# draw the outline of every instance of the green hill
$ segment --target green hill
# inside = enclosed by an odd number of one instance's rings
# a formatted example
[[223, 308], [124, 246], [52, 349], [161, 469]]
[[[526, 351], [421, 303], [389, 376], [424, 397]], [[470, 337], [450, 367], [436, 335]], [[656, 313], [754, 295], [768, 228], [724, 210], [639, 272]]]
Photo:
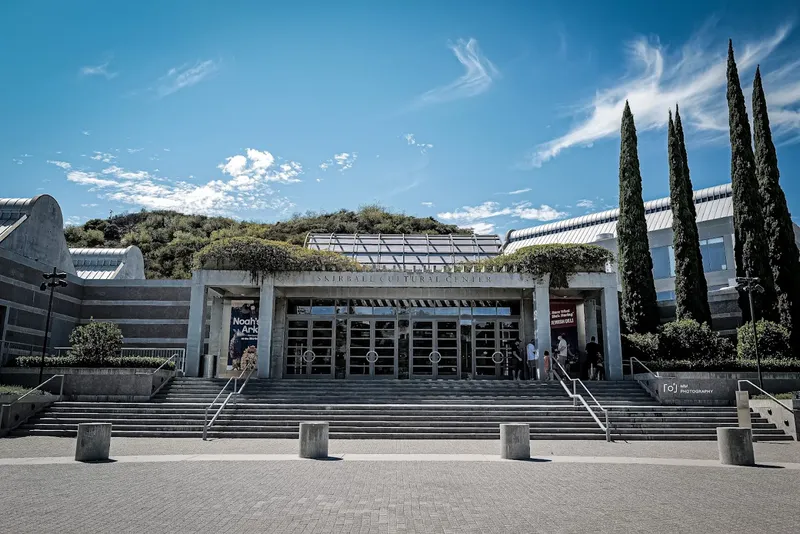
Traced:
[[69, 247], [123, 247], [134, 244], [143, 251], [147, 279], [178, 279], [191, 278], [192, 255], [211, 242], [221, 238], [235, 236], [251, 236], [303, 245], [307, 233], [392, 233], [397, 234], [428, 233], [432, 234], [471, 233], [471, 231], [444, 224], [431, 217], [419, 218], [390, 212], [380, 206], [366, 206], [356, 211], [342, 210], [332, 213], [316, 213], [298, 214], [285, 221], [270, 223], [241, 222], [229, 218], [187, 215], [171, 211], [145, 211], [114, 216], [108, 219], [93, 219], [80, 226], [66, 227], [65, 234]]

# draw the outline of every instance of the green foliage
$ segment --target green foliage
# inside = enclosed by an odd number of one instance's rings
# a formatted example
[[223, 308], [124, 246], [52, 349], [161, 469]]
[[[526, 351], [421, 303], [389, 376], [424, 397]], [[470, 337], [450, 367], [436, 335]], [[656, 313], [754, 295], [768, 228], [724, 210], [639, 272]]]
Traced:
[[[45, 357], [45, 367], [91, 367], [114, 368], [147, 368], [154, 369], [159, 367], [164, 361], [164, 359], [155, 357], [133, 356], [112, 357], [104, 360], [101, 364], [86, 361], [70, 355], [64, 356], [49, 356]], [[15, 358], [14, 366], [26, 368], [34, 368], [39, 367], [41, 361], [40, 356], [19, 356]], [[168, 361], [164, 367], [165, 369], [174, 370], [175, 366], [174, 361]]]
[[257, 352], [255, 346], [251, 345], [245, 349], [242, 355], [240, 362], [240, 368], [243, 370], [252, 370], [256, 369], [257, 363]]
[[[733, 197], [733, 209], [736, 277], [757, 276], [765, 292], [753, 294], [754, 307], [756, 319], [764, 318], [770, 320], [777, 319], [776, 297], [774, 290], [772, 272], [769, 265], [769, 254], [767, 242], [764, 232], [764, 218], [762, 212], [762, 201], [755, 172], [755, 162], [751, 142], [751, 132], [731, 42], [729, 42], [727, 66], [727, 99], [728, 103], [731, 152], [731, 174]], [[739, 304], [745, 321], [750, 321], [750, 310], [747, 292], [739, 290]]]
[[642, 193], [642, 183], [638, 154], [638, 144], [633, 115], [626, 101], [621, 126], [621, 139], [619, 177], [620, 196], [619, 219], [617, 225], [618, 260], [622, 291], [621, 310], [622, 321], [630, 332], [639, 333], [654, 332], [659, 324], [659, 319], [654, 282], [652, 272], [652, 259], [650, 255]]
[[550, 244], [546, 245], [536, 245], [522, 248], [510, 254], [490, 258], [474, 264], [478, 268], [486, 268], [499, 270], [503, 268], [532, 275], [537, 278], [541, 278], [546, 274], [550, 274], [550, 286], [554, 288], [564, 288], [568, 287], [569, 276], [579, 272], [604, 272], [606, 263], [613, 261], [613, 254], [607, 250], [596, 245], [576, 244]]
[[662, 327], [659, 333], [659, 350], [661, 358], [667, 360], [710, 360], [733, 359], [734, 347], [729, 340], [720, 336], [711, 330], [707, 323], [701, 324], [694, 320], [679, 320], [668, 323]]
[[[8, 394], [21, 395], [26, 393], [31, 390], [25, 387], [16, 385], [0, 384], [0, 394]], [[36, 390], [34, 394], [41, 392], [41, 390]]]
[[672, 229], [675, 264], [675, 277], [676, 315], [677, 319], [693, 319], [701, 323], [711, 324], [711, 317], [707, 294], [708, 292], [700, 248], [693, 197], [693, 190], [690, 177], [684, 137], [679, 112], [676, 107], [676, 116], [674, 125], [670, 111], [668, 130], [668, 144], [670, 187], [670, 200], [673, 217]]
[[326, 270], [351, 271], [360, 270], [360, 265], [352, 259], [337, 253], [308, 249], [295, 245], [252, 237], [233, 237], [218, 240], [206, 246], [194, 256], [194, 269], [244, 270], [249, 272], [254, 280], [261, 280], [265, 274], [288, 271], [315, 271]]
[[185, 279], [191, 277], [193, 255], [211, 242], [232, 237], [253, 237], [273, 241], [282, 241], [302, 246], [308, 233], [390, 233], [403, 234], [428, 233], [432, 234], [471, 233], [454, 225], [443, 224], [430, 217], [419, 218], [391, 212], [379, 206], [362, 206], [358, 211], [343, 210], [325, 214], [315, 213], [297, 214], [285, 221], [268, 224], [236, 221], [230, 218], [187, 215], [169, 211], [156, 211], [117, 215], [107, 219], [93, 219], [80, 226], [66, 227], [65, 234], [69, 247], [120, 247], [134, 245], [140, 248], [144, 257], [146, 276], [151, 279]]
[[69, 336], [70, 348], [69, 355], [82, 365], [91, 366], [103, 366], [107, 360], [118, 357], [122, 346], [123, 338], [121, 330], [115, 323], [107, 322], [96, 322], [92, 320], [89, 324], [75, 327]]
[[637, 334], [635, 333], [621, 334], [623, 360], [627, 360], [634, 357], [643, 362], [659, 359], [659, 336], [655, 333]]
[[800, 354], [800, 277], [800, 255], [796, 246], [792, 220], [781, 184], [776, 151], [772, 139], [766, 101], [761, 80], [760, 70], [757, 66], [754, 82], [752, 102], [754, 134], [756, 171], [764, 218], [764, 232], [767, 242], [768, 256], [777, 296], [777, 306], [780, 323], [789, 331], [791, 347], [796, 354]]
[[[790, 346], [790, 336], [788, 330], [781, 324], [759, 319], [756, 323], [756, 328], [758, 340], [758, 353], [763, 358], [772, 358], [782, 360], [787, 360], [792, 358], [794, 354]], [[740, 326], [737, 331], [737, 354], [739, 359], [755, 359], [756, 356], [752, 322]]]
[[[724, 358], [722, 359], [684, 360], [656, 360], [647, 363], [648, 368], [655, 372], [693, 372], [754, 372], [758, 369], [756, 360], [745, 360]], [[761, 372], [800, 372], [800, 359], [792, 359], [784, 360], [771, 358], [761, 359]]]

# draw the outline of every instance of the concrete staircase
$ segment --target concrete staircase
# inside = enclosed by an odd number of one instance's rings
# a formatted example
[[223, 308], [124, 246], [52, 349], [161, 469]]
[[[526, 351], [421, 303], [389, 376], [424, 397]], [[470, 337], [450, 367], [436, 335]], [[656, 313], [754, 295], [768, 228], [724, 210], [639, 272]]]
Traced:
[[[525, 422], [531, 425], [531, 439], [605, 439], [605, 434], [582, 406], [575, 407], [558, 382], [465, 381], [445, 380], [253, 380], [247, 384], [235, 407], [229, 404], [209, 433], [209, 437], [276, 438], [297, 438], [299, 421], [328, 420], [332, 439], [498, 439], [500, 422]], [[13, 435], [75, 436], [78, 423], [107, 421], [114, 424], [112, 435], [138, 437], [201, 437], [205, 408], [223, 387], [225, 380], [213, 379], [179, 378], [166, 386], [148, 403], [61, 402], [40, 413], [15, 431]], [[661, 406], [634, 382], [590, 382], [588, 386], [599, 402], [609, 408], [613, 439], [632, 440], [714, 440], [716, 426], [737, 426], [736, 411], [731, 407]], [[753, 413], [754, 437], [761, 440], [792, 440], [783, 431]]]

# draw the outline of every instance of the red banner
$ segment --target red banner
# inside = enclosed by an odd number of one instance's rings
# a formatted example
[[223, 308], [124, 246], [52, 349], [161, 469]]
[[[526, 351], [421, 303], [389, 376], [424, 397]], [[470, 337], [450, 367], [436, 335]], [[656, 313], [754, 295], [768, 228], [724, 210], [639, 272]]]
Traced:
[[551, 328], [560, 328], [576, 326], [576, 304], [569, 301], [558, 301], [550, 300]]

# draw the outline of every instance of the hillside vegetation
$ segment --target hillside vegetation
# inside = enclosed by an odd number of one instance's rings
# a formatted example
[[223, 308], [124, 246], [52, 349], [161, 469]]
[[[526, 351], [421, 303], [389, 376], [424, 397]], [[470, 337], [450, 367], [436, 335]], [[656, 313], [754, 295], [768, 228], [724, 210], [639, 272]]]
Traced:
[[92, 219], [82, 225], [66, 227], [65, 234], [69, 247], [122, 247], [134, 245], [140, 248], [144, 256], [146, 276], [151, 279], [183, 279], [191, 277], [193, 255], [211, 242], [230, 237], [251, 236], [273, 241], [281, 241], [303, 246], [307, 233], [360, 233], [364, 234], [385, 233], [428, 233], [433, 234], [472, 233], [452, 225], [443, 224], [431, 217], [421, 218], [390, 212], [380, 206], [365, 206], [357, 211], [343, 210], [332, 213], [317, 213], [297, 214], [285, 221], [270, 223], [241, 222], [229, 218], [187, 215], [171, 211], [143, 211], [136, 213], [116, 215], [108, 219]]

